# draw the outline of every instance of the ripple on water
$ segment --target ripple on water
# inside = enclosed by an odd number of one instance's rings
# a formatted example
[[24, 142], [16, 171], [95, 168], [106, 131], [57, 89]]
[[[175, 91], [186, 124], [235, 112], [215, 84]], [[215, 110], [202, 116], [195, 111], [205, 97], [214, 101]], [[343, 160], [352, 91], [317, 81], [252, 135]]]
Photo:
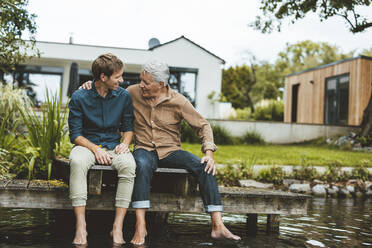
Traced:
[[314, 246], [323, 247], [325, 247], [325, 245], [321, 242], [314, 240], [308, 240], [305, 242]]

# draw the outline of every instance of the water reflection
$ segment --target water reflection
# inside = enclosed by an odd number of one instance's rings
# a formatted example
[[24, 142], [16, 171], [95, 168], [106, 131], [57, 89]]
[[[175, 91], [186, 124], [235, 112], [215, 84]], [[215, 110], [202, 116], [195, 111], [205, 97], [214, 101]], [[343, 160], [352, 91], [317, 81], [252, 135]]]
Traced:
[[[239, 242], [223, 242], [210, 239], [210, 219], [208, 215], [184, 214], [169, 214], [168, 225], [152, 226], [150, 234], [145, 247], [183, 248], [190, 247], [222, 247], [226, 248], [233, 247], [245, 248], [250, 247], [372, 247], [372, 201], [347, 199], [340, 200], [332, 199], [316, 199], [310, 201], [307, 216], [281, 216], [280, 234], [267, 234], [265, 230], [266, 226], [266, 216], [258, 216], [258, 230], [255, 234], [247, 232], [245, 225], [246, 217], [242, 215], [225, 215], [224, 220], [228, 227], [244, 239]], [[72, 211], [58, 211], [19, 209], [0, 209], [0, 246], [5, 248], [30, 247], [40, 248], [47, 247], [70, 247], [73, 236], [73, 220]], [[110, 240], [109, 233], [114, 218], [113, 213], [95, 212], [88, 212], [87, 221], [89, 234], [88, 239], [88, 247], [115, 247]], [[124, 237], [127, 242], [131, 239], [134, 230], [133, 226], [135, 222], [134, 215], [129, 215], [124, 226]], [[133, 247], [129, 243], [121, 247]]]

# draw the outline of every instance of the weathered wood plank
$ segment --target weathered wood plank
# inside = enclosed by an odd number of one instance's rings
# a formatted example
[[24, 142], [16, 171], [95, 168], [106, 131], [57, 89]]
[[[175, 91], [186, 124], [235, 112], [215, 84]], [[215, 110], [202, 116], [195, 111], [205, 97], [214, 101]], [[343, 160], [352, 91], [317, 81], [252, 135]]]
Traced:
[[[221, 197], [224, 207], [224, 211], [229, 213], [254, 214], [306, 214], [307, 210], [307, 200], [310, 197], [296, 194], [279, 194], [275, 196], [274, 192], [267, 191], [265, 196], [261, 191], [251, 190], [251, 194], [247, 192], [232, 195], [225, 192], [221, 192]], [[7, 189], [0, 189], [0, 207], [15, 208], [34, 208], [57, 209], [71, 209], [71, 203], [68, 197], [68, 189], [61, 187], [48, 190], [21, 189], [17, 188]], [[150, 211], [165, 212], [180, 212], [201, 213], [205, 211], [200, 197], [193, 195], [181, 196], [172, 194], [158, 193], [151, 193], [151, 204]], [[87, 209], [96, 210], [114, 210], [115, 191], [103, 190], [101, 195], [93, 195], [88, 197], [87, 205]]]
[[30, 180], [22, 179], [18, 180], [20, 179], [16, 180], [13, 180], [9, 183], [6, 185], [6, 189], [26, 189], [28, 185], [29, 181]]

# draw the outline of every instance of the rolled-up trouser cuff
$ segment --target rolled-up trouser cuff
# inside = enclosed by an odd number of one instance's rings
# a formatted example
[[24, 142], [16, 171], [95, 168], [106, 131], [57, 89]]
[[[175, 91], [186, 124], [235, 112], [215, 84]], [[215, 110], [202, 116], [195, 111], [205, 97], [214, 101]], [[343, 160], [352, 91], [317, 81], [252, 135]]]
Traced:
[[80, 198], [73, 198], [75, 199], [71, 199], [72, 203], [72, 206], [75, 207], [82, 206], [86, 206], [86, 199]]
[[145, 200], [143, 201], [136, 201], [132, 202], [132, 208], [150, 208], [150, 202], [149, 200]]
[[206, 207], [206, 211], [207, 213], [214, 212], [223, 212], [223, 206], [221, 205], [207, 205]]
[[116, 200], [115, 205], [115, 207], [124, 208], [128, 208], [130, 203], [130, 201], [124, 200]]

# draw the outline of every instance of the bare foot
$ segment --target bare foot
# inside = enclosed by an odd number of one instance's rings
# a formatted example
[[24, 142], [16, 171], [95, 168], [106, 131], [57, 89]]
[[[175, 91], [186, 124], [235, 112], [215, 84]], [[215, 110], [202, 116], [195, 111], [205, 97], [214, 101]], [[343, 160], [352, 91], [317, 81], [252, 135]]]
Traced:
[[117, 230], [113, 229], [110, 233], [110, 235], [113, 239], [113, 243], [116, 245], [121, 245], [126, 243], [123, 238], [123, 235], [122, 230]]
[[87, 244], [87, 236], [88, 234], [86, 230], [85, 226], [82, 226], [78, 228], [77, 227], [74, 239], [72, 243], [75, 245], [83, 245]]
[[213, 228], [211, 233], [211, 237], [215, 239], [224, 239], [235, 240], [237, 241], [242, 239], [238, 236], [233, 234], [223, 225], [222, 226], [214, 227]]
[[131, 241], [132, 244], [137, 245], [143, 245], [145, 242], [145, 238], [147, 234], [146, 225], [136, 225], [136, 231]]

